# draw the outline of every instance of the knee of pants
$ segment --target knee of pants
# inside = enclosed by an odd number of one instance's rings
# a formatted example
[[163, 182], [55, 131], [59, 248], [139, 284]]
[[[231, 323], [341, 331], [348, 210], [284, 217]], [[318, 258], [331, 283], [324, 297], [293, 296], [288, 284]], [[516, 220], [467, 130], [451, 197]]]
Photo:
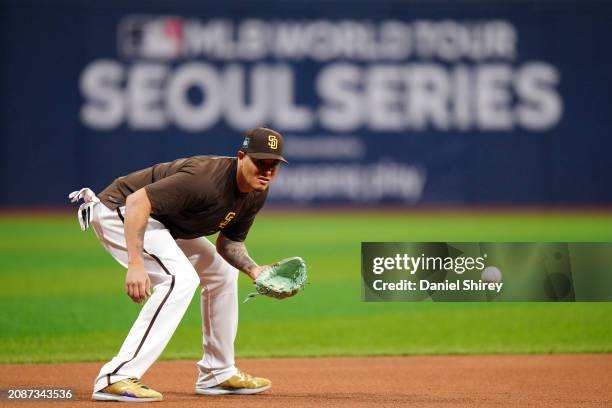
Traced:
[[214, 295], [236, 291], [237, 291], [237, 284], [239, 272], [237, 269], [227, 264], [225, 267], [213, 276], [207, 276], [206, 271], [202, 277], [201, 282], [203, 289], [203, 293], [207, 291], [209, 294]]
[[199, 278], [196, 272], [193, 270], [188, 273], [183, 273], [175, 275], [175, 285], [177, 288], [181, 288], [188, 292], [193, 293], [200, 284]]

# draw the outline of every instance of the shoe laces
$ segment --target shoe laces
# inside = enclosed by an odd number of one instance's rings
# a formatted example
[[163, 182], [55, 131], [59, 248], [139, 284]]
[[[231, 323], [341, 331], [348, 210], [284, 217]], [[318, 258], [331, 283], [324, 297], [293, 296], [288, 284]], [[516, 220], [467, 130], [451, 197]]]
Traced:
[[141, 383], [138, 379], [134, 378], [129, 378], [128, 381], [134, 384], [139, 387], [143, 388], [144, 389], [148, 389], [150, 388], [142, 384]]
[[249, 375], [249, 374], [242, 371], [238, 370], [238, 374], [242, 380], [247, 381], [252, 380], [253, 378], [253, 376]]

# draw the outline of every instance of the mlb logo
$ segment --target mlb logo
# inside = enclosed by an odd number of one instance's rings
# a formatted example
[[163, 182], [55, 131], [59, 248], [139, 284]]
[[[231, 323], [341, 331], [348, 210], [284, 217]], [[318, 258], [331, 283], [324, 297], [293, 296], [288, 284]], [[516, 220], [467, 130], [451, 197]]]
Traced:
[[131, 15], [123, 18], [120, 23], [118, 29], [118, 45], [123, 56], [130, 58], [140, 58], [161, 59], [166, 60], [181, 57], [184, 53], [184, 22], [181, 17], [173, 16], [157, 16]]

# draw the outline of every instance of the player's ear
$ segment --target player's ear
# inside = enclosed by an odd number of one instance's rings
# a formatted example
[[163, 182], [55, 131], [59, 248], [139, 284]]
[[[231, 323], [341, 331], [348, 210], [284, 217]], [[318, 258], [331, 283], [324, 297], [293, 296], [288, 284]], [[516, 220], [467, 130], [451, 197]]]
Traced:
[[239, 160], [243, 160], [246, 155], [243, 151], [239, 150], [237, 154], [238, 161]]

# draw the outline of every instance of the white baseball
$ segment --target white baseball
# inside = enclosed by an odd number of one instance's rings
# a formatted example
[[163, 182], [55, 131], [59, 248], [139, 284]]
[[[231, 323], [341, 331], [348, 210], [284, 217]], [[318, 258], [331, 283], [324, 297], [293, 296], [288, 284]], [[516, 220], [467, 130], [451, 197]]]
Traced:
[[488, 283], [497, 283], [501, 282], [502, 278], [502, 274], [501, 272], [497, 267], [493, 266], [486, 266], [481, 273], [481, 280]]

